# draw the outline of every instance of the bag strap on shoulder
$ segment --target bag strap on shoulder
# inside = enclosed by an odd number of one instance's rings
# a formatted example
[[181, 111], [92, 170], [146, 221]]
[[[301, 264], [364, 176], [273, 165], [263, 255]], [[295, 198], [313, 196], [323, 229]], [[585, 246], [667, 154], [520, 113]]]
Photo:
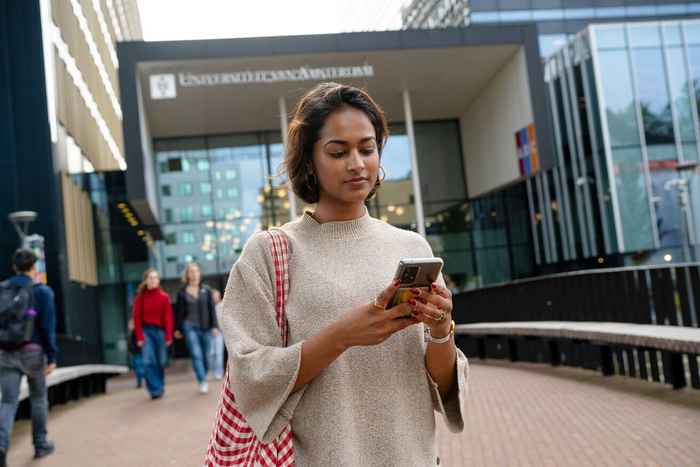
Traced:
[[274, 283], [276, 320], [279, 327], [284, 346], [286, 347], [288, 342], [288, 326], [285, 309], [289, 288], [289, 274], [288, 270], [289, 260], [289, 244], [288, 239], [285, 233], [278, 229], [273, 229], [266, 231], [271, 239], [271, 256], [275, 271], [275, 285]]

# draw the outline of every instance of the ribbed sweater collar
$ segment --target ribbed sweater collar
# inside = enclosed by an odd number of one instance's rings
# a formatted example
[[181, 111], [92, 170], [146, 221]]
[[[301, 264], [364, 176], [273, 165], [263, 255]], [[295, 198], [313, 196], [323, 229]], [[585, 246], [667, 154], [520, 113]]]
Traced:
[[301, 231], [306, 235], [318, 239], [347, 240], [363, 238], [369, 233], [373, 224], [373, 220], [365, 207], [364, 215], [358, 218], [347, 221], [337, 221], [320, 223], [306, 211], [300, 220], [300, 225]]

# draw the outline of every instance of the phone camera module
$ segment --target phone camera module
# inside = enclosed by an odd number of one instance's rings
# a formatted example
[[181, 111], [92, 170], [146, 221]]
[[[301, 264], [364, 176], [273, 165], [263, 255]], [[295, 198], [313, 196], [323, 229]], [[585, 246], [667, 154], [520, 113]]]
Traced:
[[419, 266], [411, 266], [405, 268], [401, 277], [401, 283], [413, 283], [415, 280], [417, 276], [419, 270]]

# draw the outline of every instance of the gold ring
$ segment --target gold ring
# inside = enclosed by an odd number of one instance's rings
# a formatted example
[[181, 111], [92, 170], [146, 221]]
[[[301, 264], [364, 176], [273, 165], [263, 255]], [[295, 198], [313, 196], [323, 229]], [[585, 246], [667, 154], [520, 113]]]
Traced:
[[375, 308], [379, 310], [385, 311], [387, 307], [379, 305], [377, 302], [377, 298], [376, 298], [372, 301], [371, 305]]
[[440, 311], [440, 314], [438, 319], [436, 319], [440, 322], [444, 321], [444, 320], [446, 317], [446, 313], [444, 311]]

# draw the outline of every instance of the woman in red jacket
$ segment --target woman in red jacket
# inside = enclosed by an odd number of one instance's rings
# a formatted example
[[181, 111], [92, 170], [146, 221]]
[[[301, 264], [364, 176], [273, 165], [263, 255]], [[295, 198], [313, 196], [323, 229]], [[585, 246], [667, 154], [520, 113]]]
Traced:
[[165, 381], [164, 369], [167, 362], [167, 347], [171, 346], [173, 335], [173, 313], [169, 296], [159, 287], [160, 283], [159, 273], [153, 268], [148, 268], [143, 275], [143, 281], [139, 286], [133, 306], [133, 314], [134, 328], [138, 346], [142, 348], [142, 356], [145, 369], [146, 388], [152, 399], [157, 399], [163, 396]]

